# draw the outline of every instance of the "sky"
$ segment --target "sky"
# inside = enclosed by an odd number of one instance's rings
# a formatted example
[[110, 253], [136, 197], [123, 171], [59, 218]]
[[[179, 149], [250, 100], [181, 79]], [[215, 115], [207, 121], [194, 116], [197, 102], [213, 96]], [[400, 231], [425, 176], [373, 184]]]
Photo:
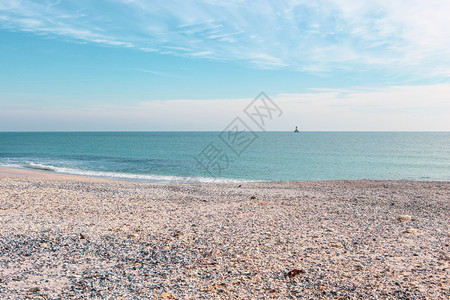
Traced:
[[382, 0], [365, 1], [325, 0], [256, 1], [236, 0], [147, 1], [143, 0], [0, 0], [0, 131], [66, 131], [223, 130], [236, 117], [245, 117], [244, 109], [263, 90], [284, 112], [268, 124], [266, 130], [293, 130], [297, 125], [303, 131], [450, 131], [450, 1]]

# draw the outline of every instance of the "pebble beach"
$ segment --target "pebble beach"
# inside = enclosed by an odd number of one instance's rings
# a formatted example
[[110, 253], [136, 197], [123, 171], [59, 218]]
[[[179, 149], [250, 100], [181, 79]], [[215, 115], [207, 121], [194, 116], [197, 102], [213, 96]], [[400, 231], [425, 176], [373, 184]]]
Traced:
[[22, 170], [0, 169], [0, 294], [2, 299], [294, 299], [448, 299], [450, 295], [450, 182], [379, 181], [360, 180], [354, 181], [263, 182], [188, 184], [147, 183], [118, 181]]

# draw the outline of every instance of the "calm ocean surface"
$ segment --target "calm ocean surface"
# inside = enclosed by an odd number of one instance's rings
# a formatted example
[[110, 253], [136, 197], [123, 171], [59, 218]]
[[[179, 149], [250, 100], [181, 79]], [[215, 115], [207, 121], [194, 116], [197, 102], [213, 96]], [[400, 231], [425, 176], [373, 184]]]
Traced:
[[137, 132], [56, 132], [52, 133], [0, 133], [0, 166], [39, 169], [61, 173], [149, 181], [206, 181], [261, 180], [275, 181], [295, 180], [374, 179], [395, 179], [437, 181], [450, 181], [450, 132], [423, 133], [411, 132], [304, 132], [297, 134], [290, 132], [260, 132], [235, 135], [230, 132]]

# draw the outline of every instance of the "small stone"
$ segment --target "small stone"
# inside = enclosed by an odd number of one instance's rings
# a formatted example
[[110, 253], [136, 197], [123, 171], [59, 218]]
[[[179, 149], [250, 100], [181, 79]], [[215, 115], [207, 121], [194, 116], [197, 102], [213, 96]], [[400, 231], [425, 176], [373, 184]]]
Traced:
[[40, 246], [40, 248], [48, 248], [48, 244], [46, 243], [41, 243]]
[[80, 240], [84, 240], [87, 238], [82, 234], [81, 235], [81, 232], [79, 236]]
[[256, 199], [256, 196], [251, 196], [250, 199], [252, 200]]
[[293, 278], [294, 277], [300, 274], [304, 274], [305, 272], [304, 270], [300, 269], [294, 269], [286, 273], [285, 277]]
[[411, 220], [411, 216], [409, 215], [399, 215], [397, 219], [402, 222], [406, 221], [410, 221]]
[[334, 242], [330, 244], [330, 246], [338, 248], [343, 247], [343, 244], [339, 242]]
[[418, 233], [418, 230], [413, 228], [410, 228], [406, 230], [405, 233], [410, 233], [415, 234], [413, 233]]
[[30, 288], [28, 291], [32, 293], [36, 293], [40, 291], [40, 288], [38, 287], [32, 287], [34, 288]]

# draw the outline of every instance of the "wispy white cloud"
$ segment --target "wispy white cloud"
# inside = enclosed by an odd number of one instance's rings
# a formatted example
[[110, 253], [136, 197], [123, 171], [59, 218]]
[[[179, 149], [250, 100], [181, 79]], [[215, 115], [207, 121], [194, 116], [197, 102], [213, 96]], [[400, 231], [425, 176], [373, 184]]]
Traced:
[[433, 0], [429, 1], [409, 0], [388, 1], [384, 0], [364, 1], [330, 0], [309, 1], [305, 0], [265, 1], [256, 4], [248, 0], [224, 1], [212, 0], [176, 1], [117, 0], [101, 1], [53, 1], [3, 0], [0, 4], [0, 26], [6, 29], [31, 31], [112, 46], [133, 47], [149, 52], [156, 52], [187, 56], [204, 57], [210, 59], [245, 61], [262, 68], [290, 68], [311, 72], [324, 72], [338, 68], [358, 69], [362, 66], [408, 73], [414, 70], [421, 76], [448, 76], [450, 65], [450, 2]]
[[320, 98], [329, 107], [336, 107], [343, 108], [348, 111], [359, 112], [363, 110], [369, 114], [390, 113], [400, 114], [404, 112], [416, 111], [425, 113], [433, 112], [434, 116], [444, 114], [450, 117], [450, 84], [437, 84], [435, 85], [411, 86], [395, 86], [383, 88], [362, 88], [354, 90], [348, 89], [312, 89], [313, 93], [295, 94], [282, 94], [277, 97], [282, 101], [297, 103], [315, 102]]
[[299, 122], [304, 130], [330, 130], [343, 131], [347, 130], [392, 131], [446, 131], [450, 130], [450, 84], [438, 84], [436, 85], [410, 86], [395, 86], [383, 88], [362, 88], [355, 90], [326, 89], [314, 90], [310, 93], [296, 94], [282, 94], [275, 98], [286, 112], [282, 119], [286, 124]]
[[163, 72], [150, 70], [137, 68], [138, 69], [132, 69], [139, 72], [147, 73], [160, 76], [165, 76], [169, 77], [173, 76], [173, 75]]
[[[271, 97], [284, 112], [282, 117], [271, 121], [267, 130], [291, 130], [293, 126], [298, 125], [304, 130], [327, 130], [343, 131], [347, 130], [386, 131], [392, 130], [419, 131], [450, 131], [450, 100], [450, 83], [426, 86], [396, 86], [379, 89], [338, 90], [328, 89], [312, 90], [308, 93], [275, 95]], [[136, 104], [120, 105], [59, 106], [53, 105], [49, 106], [41, 105], [33, 107], [21, 105], [15, 101], [8, 101], [9, 105], [0, 110], [0, 127], [4, 130], [206, 130], [222, 130], [237, 116], [242, 117], [252, 127], [252, 121], [247, 119], [242, 110], [254, 99], [238, 99], [169, 100], [159, 101], [141, 101]], [[5, 94], [3, 98], [13, 97], [15, 96]]]

